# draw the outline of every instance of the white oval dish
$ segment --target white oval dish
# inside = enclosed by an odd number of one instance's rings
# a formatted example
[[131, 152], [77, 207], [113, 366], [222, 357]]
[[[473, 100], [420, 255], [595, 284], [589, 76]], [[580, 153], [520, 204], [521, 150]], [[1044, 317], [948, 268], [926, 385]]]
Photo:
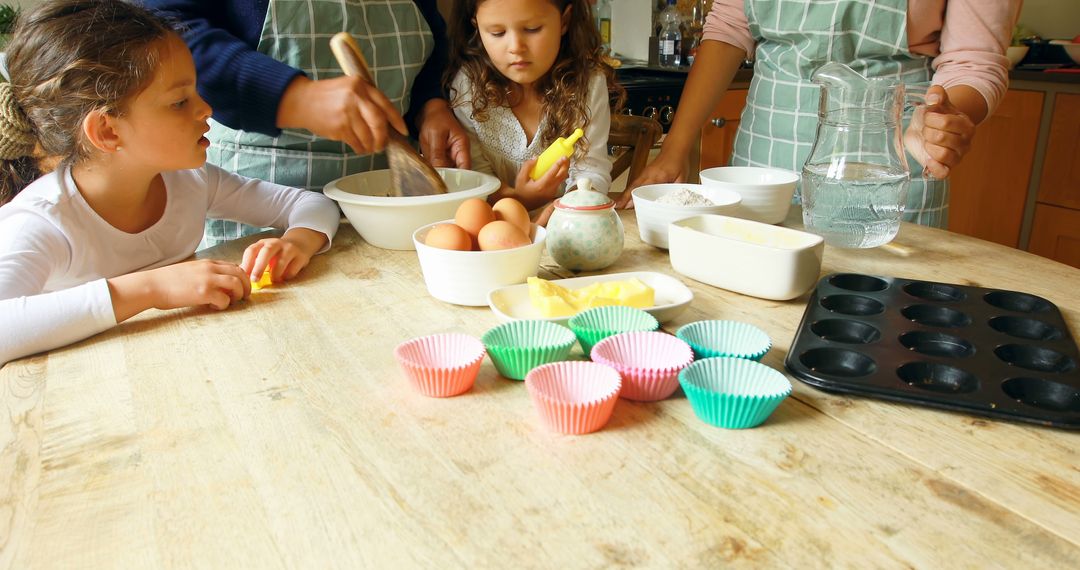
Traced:
[[[688, 307], [693, 298], [693, 293], [678, 279], [672, 276], [655, 272], [624, 272], [555, 280], [551, 282], [569, 289], [578, 289], [595, 282], [621, 280], [636, 278], [655, 290], [655, 306], [643, 309], [662, 323], [672, 320]], [[570, 316], [546, 318], [531, 304], [527, 283], [494, 289], [488, 295], [488, 304], [494, 313], [503, 321], [526, 319], [548, 320], [565, 326]]]

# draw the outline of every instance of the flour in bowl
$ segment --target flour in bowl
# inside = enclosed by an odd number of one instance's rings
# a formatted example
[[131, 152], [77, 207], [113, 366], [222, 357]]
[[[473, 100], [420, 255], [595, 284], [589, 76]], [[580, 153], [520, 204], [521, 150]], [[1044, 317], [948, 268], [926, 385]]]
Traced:
[[715, 205], [712, 201], [688, 188], [683, 187], [674, 192], [668, 193], [655, 200], [659, 203], [682, 206], [711, 206]]

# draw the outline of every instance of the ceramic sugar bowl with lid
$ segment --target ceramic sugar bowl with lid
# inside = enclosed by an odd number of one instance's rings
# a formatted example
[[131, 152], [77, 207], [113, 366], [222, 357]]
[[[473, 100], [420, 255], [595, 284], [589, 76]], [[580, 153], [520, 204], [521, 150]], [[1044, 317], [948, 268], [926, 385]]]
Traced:
[[554, 210], [546, 227], [548, 232], [547, 247], [549, 253], [559, 265], [573, 271], [585, 271], [602, 269], [614, 263], [622, 253], [624, 240], [623, 225], [614, 207], [615, 203], [607, 195], [592, 189], [588, 179], [579, 179], [577, 188], [555, 201]]

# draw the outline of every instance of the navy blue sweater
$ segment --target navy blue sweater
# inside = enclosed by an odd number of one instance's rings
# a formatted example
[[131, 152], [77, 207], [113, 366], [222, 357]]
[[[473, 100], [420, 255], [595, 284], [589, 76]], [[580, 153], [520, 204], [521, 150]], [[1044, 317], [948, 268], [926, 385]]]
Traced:
[[[268, 7], [268, 0], [142, 0], [145, 5], [183, 23], [186, 28], [184, 38], [192, 52], [197, 72], [198, 93], [212, 106], [214, 119], [232, 128], [277, 136], [281, 132], [276, 125], [277, 109], [286, 87], [301, 71], [256, 51]], [[413, 0], [434, 34], [434, 50], [415, 80], [406, 121], [412, 128], [416, 111], [430, 99], [442, 96], [440, 83], [447, 59], [446, 27], [434, 0]]]

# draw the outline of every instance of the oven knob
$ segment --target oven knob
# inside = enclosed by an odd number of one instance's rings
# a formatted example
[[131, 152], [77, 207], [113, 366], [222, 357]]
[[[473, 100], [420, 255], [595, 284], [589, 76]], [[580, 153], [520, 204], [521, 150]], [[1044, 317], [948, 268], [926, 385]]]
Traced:
[[726, 124], [726, 119], [722, 117], [718, 118], [716, 118], [711, 120], [712, 125], [713, 125], [718, 128], [723, 128]]
[[656, 114], [656, 108], [653, 106], [646, 106], [642, 111], [641, 116], [648, 118], [653, 118]]
[[674, 108], [670, 105], [665, 105], [660, 109], [659, 116], [659, 123], [666, 125], [671, 123], [674, 113]]

